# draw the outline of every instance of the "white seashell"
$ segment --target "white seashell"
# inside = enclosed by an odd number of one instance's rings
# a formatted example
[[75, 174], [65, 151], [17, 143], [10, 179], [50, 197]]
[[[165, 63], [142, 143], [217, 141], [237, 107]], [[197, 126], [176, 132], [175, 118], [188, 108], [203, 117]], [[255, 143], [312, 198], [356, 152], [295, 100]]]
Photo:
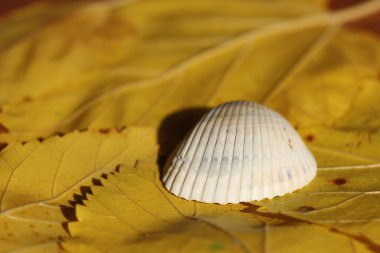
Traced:
[[190, 133], [177, 150], [173, 159], [168, 160], [163, 177], [164, 186], [174, 194], [188, 200], [195, 200], [208, 203], [235, 203], [274, 197], [286, 194], [302, 187], [310, 182], [316, 174], [316, 161], [292, 126], [278, 113], [257, 103], [246, 101], [236, 101], [220, 105], [205, 115]]

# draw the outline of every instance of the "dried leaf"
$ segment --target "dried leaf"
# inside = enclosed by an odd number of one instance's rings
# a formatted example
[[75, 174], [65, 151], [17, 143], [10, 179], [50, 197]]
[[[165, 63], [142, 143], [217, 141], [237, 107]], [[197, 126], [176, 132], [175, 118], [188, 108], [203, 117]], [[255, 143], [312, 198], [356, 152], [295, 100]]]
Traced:
[[376, 250], [380, 249], [380, 205], [378, 204], [380, 201], [380, 163], [375, 165], [353, 166], [327, 168], [319, 169], [317, 177], [313, 182], [306, 187], [294, 193], [289, 194], [283, 197], [257, 203], [264, 206], [258, 210], [262, 212], [281, 213], [302, 220], [308, 221], [338, 230], [361, 239], [372, 245]]
[[[278, 1], [275, 8], [268, 2], [226, 1], [222, 6], [211, 0], [184, 4], [167, 1], [150, 1], [133, 3], [117, 1], [89, 4], [49, 25], [38, 30], [32, 36], [13, 45], [0, 56], [0, 63], [4, 66], [0, 71], [0, 79], [6, 92], [1, 92], [3, 105], [0, 120], [10, 131], [0, 136], [0, 142], [10, 142], [46, 136], [58, 131], [68, 132], [90, 126], [100, 128], [128, 125], [151, 126], [158, 127], [161, 121], [171, 113], [192, 107], [213, 105], [231, 99], [261, 100], [284, 114], [295, 123], [306, 124], [324, 123], [345, 125], [349, 123], [358, 125], [368, 119], [368, 114], [348, 114], [343, 123], [340, 119], [355, 101], [366, 99], [366, 106], [361, 105], [359, 109], [380, 114], [370, 105], [378, 100], [378, 94], [373, 92], [378, 81], [379, 49], [378, 39], [367, 33], [357, 37], [357, 32], [344, 29], [340, 25], [347, 21], [371, 14], [380, 6], [374, 1], [335, 13], [327, 13], [319, 1]], [[314, 92], [332, 84], [331, 96]], [[340, 78], [353, 70], [357, 71], [356, 78]], [[370, 124], [373, 129], [380, 124], [378, 120], [372, 118]], [[362, 54], [362, 48], [373, 50], [373, 54]], [[315, 109], [314, 103], [327, 105], [322, 108]], [[339, 56], [332, 62], [331, 56]], [[338, 94], [338, 99], [330, 99]]]
[[115, 166], [121, 163], [132, 165], [141, 157], [154, 160], [156, 155], [154, 133], [151, 129], [130, 128], [120, 133], [110, 129], [106, 134], [93, 131], [71, 133], [63, 137], [52, 137], [41, 143], [37, 141], [25, 144], [13, 144], [9, 146], [0, 153], [0, 252], [7, 252], [17, 250], [54, 252], [59, 240], [68, 236], [63, 227], [63, 223], [74, 218], [73, 208], [70, 204], [74, 195], [81, 196], [87, 189], [84, 185], [91, 185], [91, 180], [95, 177], [99, 177], [102, 173], [114, 170]]
[[340, 166], [355, 165], [376, 164], [380, 162], [380, 132], [368, 130], [357, 130], [355, 129], [351, 130], [335, 129], [324, 127], [307, 127], [299, 129], [299, 133], [303, 136], [309, 147], [316, 158], [319, 167], [327, 167]]
[[104, 186], [92, 186], [93, 195], [88, 195], [88, 200], [84, 202], [86, 206], [77, 206], [76, 211], [78, 222], [70, 223], [69, 228], [73, 238], [64, 242], [62, 246], [70, 252], [108, 252], [110, 248], [114, 252], [193, 252], [212, 252], [216, 251], [231, 252], [256, 252], [260, 250], [264, 252], [298, 252], [310, 248], [315, 252], [333, 252], [337, 250], [342, 250], [346, 252], [369, 252], [364, 245], [350, 238], [319, 226], [295, 221], [291, 222], [252, 214], [249, 205], [228, 205], [206, 204], [181, 199], [170, 194], [162, 187], [156, 166], [145, 162], [139, 162], [135, 168], [121, 167], [120, 172], [111, 175], [101, 181]]
[[[337, 11], [326, 10], [327, 2], [316, 0], [283, 0], [274, 2], [235, 0], [176, 1], [168, 0], [146, 1], [115, 1], [81, 2], [64, 5], [37, 4], [0, 20], [0, 147], [9, 144], [0, 154], [0, 251], [56, 252], [59, 245], [72, 252], [148, 252], [208, 251], [257, 252], [364, 252], [380, 250], [378, 201], [380, 160], [380, 124], [379, 89], [380, 45], [375, 22], [365, 26], [368, 17], [380, 11], [380, 1], [368, 1]], [[233, 99], [247, 99], [261, 102], [283, 114], [298, 130], [316, 157], [320, 168], [317, 178], [307, 187], [293, 194], [260, 203], [260, 213], [250, 204], [220, 206], [201, 204], [176, 198], [162, 188], [156, 165], [144, 162], [133, 168], [137, 159], [153, 162], [166, 157], [196, 118], [211, 106]], [[114, 169], [120, 162], [127, 166], [101, 180], [103, 186], [95, 185], [89, 188], [92, 178]], [[58, 132], [71, 133], [25, 144], [16, 142], [45, 138]], [[73, 208], [75, 204], [78, 222], [72, 222]], [[127, 129], [120, 133], [114, 128], [128, 125]], [[63, 226], [69, 222], [70, 238]], [[90, 129], [84, 133], [76, 129]]]

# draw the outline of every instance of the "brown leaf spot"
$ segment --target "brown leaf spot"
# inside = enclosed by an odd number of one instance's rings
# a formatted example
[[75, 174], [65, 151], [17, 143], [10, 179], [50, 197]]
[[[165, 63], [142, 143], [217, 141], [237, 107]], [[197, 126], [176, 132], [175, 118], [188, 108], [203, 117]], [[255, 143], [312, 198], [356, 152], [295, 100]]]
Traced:
[[337, 179], [333, 179], [332, 182], [333, 184], [338, 185], [342, 185], [346, 184], [347, 180], [344, 178], [335, 178]]
[[310, 206], [301, 206], [297, 209], [295, 210], [303, 213], [306, 213], [312, 211], [313, 211], [316, 209]]
[[0, 134], [3, 133], [9, 133], [9, 131], [5, 126], [0, 123]]
[[314, 135], [310, 134], [309, 134], [305, 136], [305, 138], [308, 142], [312, 142], [314, 139], [315, 138]]
[[117, 127], [115, 128], [116, 132], [120, 133], [121, 132], [127, 127], [125, 126], [119, 126], [121, 127]]
[[11, 233], [7, 233], [8, 237], [12, 237], [14, 235]]
[[32, 224], [29, 225], [30, 228], [34, 228], [35, 226]]
[[28, 96], [24, 96], [26, 97], [23, 97], [22, 101], [25, 102], [31, 102], [32, 100], [32, 98]]
[[110, 133], [111, 129], [107, 128], [101, 128], [100, 130], [99, 128], [99, 133], [103, 134], [107, 134]]

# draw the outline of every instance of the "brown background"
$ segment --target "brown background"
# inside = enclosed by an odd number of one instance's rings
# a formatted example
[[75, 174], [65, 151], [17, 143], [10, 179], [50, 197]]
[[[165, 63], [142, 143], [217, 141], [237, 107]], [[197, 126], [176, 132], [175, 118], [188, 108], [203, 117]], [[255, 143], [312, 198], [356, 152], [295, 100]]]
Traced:
[[[61, 0], [1, 0], [0, 5], [0, 16], [3, 16], [7, 14], [13, 10], [36, 2], [43, 2], [41, 1], [48, 2], [64, 2]], [[68, 1], [66, 0], [65, 0], [63, 1]]]
[[[14, 10], [34, 3], [39, 2], [50, 2], [54, 3], [54, 2], [58, 3], [74, 1], [85, 1], [83, 0], [1, 0], [0, 7], [0, 17], [5, 16]], [[376, 14], [361, 20], [356, 21], [353, 23], [348, 24], [350, 27], [365, 30], [376, 33], [376, 34], [380, 34], [380, 13], [376, 13]], [[366, 0], [330, 0], [328, 7], [333, 10], [341, 9], [361, 2], [368, 1]], [[91, 1], [102, 1], [100, 0], [88, 0]]]
[[[62, 2], [62, 0], [3, 0], [0, 4], [0, 15], [2, 16], [10, 12], [15, 9], [25, 6], [32, 3], [40, 1], [51, 2]], [[330, 8], [335, 9], [343, 8], [350, 5], [360, 2], [365, 1], [363, 0], [331, 0], [330, 3]]]

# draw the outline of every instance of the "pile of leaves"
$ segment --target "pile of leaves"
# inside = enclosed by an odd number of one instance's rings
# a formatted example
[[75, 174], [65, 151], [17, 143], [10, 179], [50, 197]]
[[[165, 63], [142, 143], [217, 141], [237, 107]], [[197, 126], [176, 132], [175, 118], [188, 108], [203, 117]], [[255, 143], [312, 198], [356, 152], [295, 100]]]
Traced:
[[[380, 252], [380, 28], [380, 0], [364, 1], [344, 7], [342, 1], [306, 0], [201, 0], [197, 1], [177, 0], [113, 0], [96, 2], [76, 1], [57, 4], [37, 3], [12, 12], [0, 20], [0, 237], [0, 252], [276, 252]], [[318, 176], [307, 186], [291, 194], [264, 201], [231, 205], [204, 204], [175, 197], [164, 189], [160, 180], [160, 172], [167, 157], [185, 134], [206, 111], [218, 104], [232, 100], [249, 100], [259, 102], [281, 113], [293, 124], [317, 159]]]

